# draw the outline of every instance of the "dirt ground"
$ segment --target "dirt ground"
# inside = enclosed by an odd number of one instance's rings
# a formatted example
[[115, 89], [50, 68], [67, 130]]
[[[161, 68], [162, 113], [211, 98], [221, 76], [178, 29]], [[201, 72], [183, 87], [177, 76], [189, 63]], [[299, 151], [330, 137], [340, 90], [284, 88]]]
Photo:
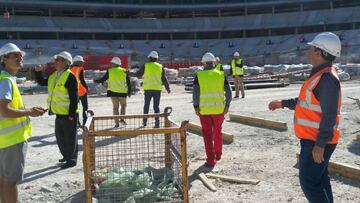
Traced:
[[[257, 179], [261, 181], [258, 185], [243, 185], [224, 182], [212, 179], [214, 184], [218, 188], [217, 192], [211, 192], [197, 179], [195, 173], [201, 171], [205, 156], [202, 137], [190, 133], [187, 139], [189, 168], [190, 190], [190, 202], [200, 203], [205, 202], [245, 202], [254, 203], [277, 202], [292, 202], [297, 203], [306, 202], [298, 182], [298, 169], [294, 167], [296, 160], [295, 154], [299, 152], [299, 141], [293, 134], [292, 118], [293, 112], [287, 109], [270, 112], [267, 108], [268, 102], [274, 99], [283, 99], [296, 97], [301, 85], [291, 85], [284, 88], [263, 89], [246, 91], [246, 98], [233, 100], [231, 104], [230, 113], [247, 115], [287, 122], [289, 127], [289, 131], [281, 132], [244, 125], [230, 122], [226, 119], [223, 125], [223, 130], [235, 134], [235, 140], [232, 144], [224, 145], [222, 159], [216, 166], [213, 172], [225, 175]], [[33, 135], [30, 139], [26, 163], [25, 178], [19, 187], [20, 202], [83, 202], [84, 180], [82, 162], [82, 149], [81, 138], [79, 135], [79, 158], [77, 167], [64, 170], [60, 170], [57, 162], [61, 155], [56, 144], [54, 133], [54, 123], [55, 117], [46, 115], [42, 117], [33, 119]], [[353, 141], [360, 132], [360, 110], [354, 102], [346, 97], [350, 96], [360, 98], [360, 81], [344, 82], [342, 87], [343, 103], [340, 127], [342, 134], [340, 142], [332, 157], [332, 161], [336, 161], [360, 167], [360, 141]], [[172, 84], [173, 94], [162, 93], [161, 110], [168, 106], [173, 106], [172, 119], [178, 122], [189, 119], [194, 122], [200, 123], [193, 110], [191, 94], [183, 92], [183, 86]], [[360, 196], [360, 182], [333, 175], [331, 177], [335, 201], [343, 203], [359, 202]], [[110, 99], [105, 97], [95, 97], [89, 96], [89, 109], [93, 109], [96, 115], [112, 115], [112, 107]], [[127, 113], [132, 114], [142, 113], [143, 101], [143, 94], [138, 94], [131, 97], [128, 101]], [[27, 95], [23, 97], [27, 107], [38, 105], [45, 106], [46, 95]]]

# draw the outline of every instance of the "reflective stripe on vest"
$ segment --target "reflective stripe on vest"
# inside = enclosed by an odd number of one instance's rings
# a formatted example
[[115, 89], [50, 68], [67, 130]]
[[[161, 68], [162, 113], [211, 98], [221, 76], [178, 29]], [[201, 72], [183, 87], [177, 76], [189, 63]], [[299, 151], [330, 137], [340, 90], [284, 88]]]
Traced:
[[127, 93], [128, 91], [128, 89], [126, 79], [126, 70], [120, 67], [113, 67], [108, 70], [109, 75], [108, 82], [108, 86], [107, 90], [110, 91], [118, 93]]
[[238, 67], [235, 65], [240, 65], [242, 63], [242, 59], [237, 59], [236, 63], [235, 60], [236, 59], [232, 59], [231, 63], [232, 73], [234, 75], [244, 75], [244, 68]]
[[[294, 123], [296, 123], [300, 125], [314, 128], [319, 129], [320, 125], [320, 122], [315, 122], [299, 118], [294, 118]], [[337, 129], [338, 127], [338, 126], [336, 123], [333, 127], [333, 129]]]
[[224, 91], [224, 81], [225, 79], [224, 72], [213, 69], [211, 70], [203, 70], [198, 72], [197, 75], [200, 88], [200, 99], [199, 106], [201, 115], [212, 115], [223, 114], [225, 106]]
[[162, 65], [156, 62], [147, 62], [149, 63], [145, 63], [145, 68], [143, 78], [143, 86], [144, 90], [157, 90], [161, 91], [162, 89]]
[[[295, 134], [298, 138], [310, 140], [315, 141], [317, 140], [317, 136], [319, 132], [320, 124], [322, 117], [322, 112], [320, 104], [313, 93], [313, 91], [319, 82], [321, 78], [324, 73], [329, 72], [334, 75], [334, 77], [338, 79], [340, 85], [340, 82], [335, 69], [328, 67], [318, 72], [306, 81], [301, 88], [298, 98], [298, 101], [295, 109], [294, 120], [294, 124]], [[327, 143], [331, 144], [337, 144], [340, 134], [338, 127], [340, 118], [341, 98], [341, 88], [340, 91], [340, 95], [338, 103], [338, 111], [336, 117], [336, 121], [333, 127], [333, 139]]]
[[[8, 147], [25, 141], [31, 136], [32, 130], [32, 125], [28, 116], [24, 116], [15, 118], [9, 118], [0, 116], [0, 149]], [[24, 105], [18, 88], [15, 81], [9, 75], [5, 73], [0, 73], [0, 80], [10, 80], [12, 87], [12, 99], [9, 106], [14, 109], [24, 109]]]
[[[61, 74], [56, 81], [56, 79], [58, 72], [59, 71], [56, 71], [49, 77], [48, 82], [48, 97], [47, 101], [48, 105], [48, 108], [51, 109], [51, 112], [58, 115], [69, 115], [70, 100], [68, 91], [66, 87], [65, 86], [66, 81], [68, 80], [69, 74], [72, 74], [70, 70], [66, 68]], [[79, 111], [79, 103], [78, 105], [77, 112]]]
[[87, 89], [83, 86], [80, 79], [80, 75], [81, 71], [85, 70], [84, 69], [83, 67], [79, 67], [75, 66], [70, 69], [71, 71], [75, 76], [78, 82], [78, 96], [82, 96], [86, 94], [87, 93]]

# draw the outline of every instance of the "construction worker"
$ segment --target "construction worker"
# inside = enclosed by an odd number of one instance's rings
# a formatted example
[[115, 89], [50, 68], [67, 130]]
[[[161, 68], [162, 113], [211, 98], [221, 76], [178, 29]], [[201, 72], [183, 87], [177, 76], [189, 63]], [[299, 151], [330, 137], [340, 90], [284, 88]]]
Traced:
[[71, 72], [69, 68], [72, 63], [72, 57], [70, 53], [65, 51], [63, 51], [54, 56], [55, 72], [51, 74], [49, 78], [43, 78], [42, 76], [43, 66], [35, 66], [35, 77], [39, 85], [44, 86], [48, 85], [48, 94], [47, 103], [50, 115], [56, 114], [55, 127], [55, 134], [58, 146], [63, 157], [59, 162], [66, 162], [60, 166], [62, 170], [64, 169], [76, 166], [77, 162], [78, 142], [77, 144], [77, 114], [79, 109], [78, 106], [78, 83], [76, 77]]
[[[171, 91], [167, 79], [165, 75], [165, 72], [161, 64], [157, 62], [159, 56], [156, 51], [151, 51], [148, 56], [149, 62], [145, 63], [140, 69], [137, 73], [133, 73], [129, 72], [131, 76], [139, 77], [143, 76], [143, 85], [145, 97], [144, 98], [145, 102], [143, 112], [144, 114], [148, 114], [151, 100], [153, 97], [153, 103], [154, 113], [161, 113], [159, 108], [162, 85], [164, 85], [168, 93], [172, 92]], [[160, 128], [160, 123], [159, 118], [155, 118], [155, 128]], [[145, 117], [143, 120], [143, 126], [147, 126], [147, 120]]]
[[220, 71], [224, 71], [223, 68], [223, 66], [220, 62], [220, 58], [219, 57], [215, 57], [216, 61], [215, 62], [215, 69]]
[[228, 111], [232, 96], [232, 92], [229, 84], [223, 71], [219, 71], [214, 68], [215, 58], [213, 54], [208, 52], [203, 55], [201, 62], [204, 64], [204, 70], [199, 71], [194, 79], [193, 92], [193, 104], [196, 114], [199, 116], [202, 128], [202, 133], [207, 157], [205, 166], [211, 168], [215, 166], [216, 162], [220, 160], [222, 155], [222, 124], [224, 120], [224, 116]]
[[240, 56], [239, 52], [235, 52], [231, 61], [231, 67], [230, 72], [233, 77], [235, 88], [235, 97], [233, 98], [239, 98], [239, 88], [241, 91], [242, 98], [246, 97], [245, 96], [244, 89], [244, 84], [243, 80], [244, 74], [243, 61], [240, 57]]
[[1, 47], [0, 51], [1, 63], [3, 67], [0, 74], [0, 202], [5, 203], [18, 203], [18, 191], [17, 184], [22, 180], [25, 163], [25, 159], [27, 150], [27, 139], [32, 135], [32, 125], [28, 116], [34, 117], [41, 116], [47, 111], [40, 107], [34, 107], [30, 109], [25, 109], [20, 92], [16, 84], [15, 76], [19, 69], [23, 67], [23, 58], [25, 53], [14, 44], [8, 43]]
[[[84, 62], [85, 62], [82, 56], [78, 55], [73, 58], [73, 63], [71, 69], [70, 68], [71, 71], [75, 76], [77, 80], [79, 85], [78, 88], [78, 93], [79, 101], [81, 102], [82, 106], [82, 114], [83, 120], [82, 125], [86, 125], [85, 124], [87, 120], [87, 115], [86, 111], [88, 110], [88, 101], [87, 97], [88, 87], [85, 81], [84, 76]], [[80, 120], [79, 116], [78, 115], [78, 120]], [[80, 122], [77, 123], [80, 125]]]
[[276, 100], [269, 103], [269, 109], [273, 110], [286, 107], [290, 109], [295, 109], [294, 120], [294, 126], [295, 134], [300, 140], [301, 149], [299, 163], [299, 174], [300, 184], [305, 196], [310, 203], [333, 203], [333, 198], [330, 180], [328, 173], [328, 164], [331, 156], [335, 149], [339, 139], [340, 133], [338, 127], [340, 118], [340, 110], [342, 101], [341, 96], [341, 89], [339, 77], [332, 63], [336, 57], [340, 57], [341, 47], [341, 43], [338, 36], [330, 32], [326, 32], [317, 35], [312, 42], [308, 43], [310, 46], [308, 52], [308, 61], [313, 67], [310, 75], [301, 88], [298, 98], [280, 101]]
[[[121, 115], [126, 115], [127, 96], [130, 97], [131, 95], [131, 86], [130, 79], [125, 69], [121, 67], [121, 59], [118, 57], [113, 57], [111, 61], [111, 68], [107, 70], [106, 74], [100, 79], [93, 81], [96, 83], [102, 83], [107, 81], [107, 97], [111, 97], [111, 99], [113, 106], [113, 115], [119, 115], [119, 103], [121, 106]], [[115, 127], [119, 127], [119, 121], [117, 118], [115, 121]], [[123, 125], [127, 125], [126, 124], [125, 120], [121, 119], [120, 121]]]

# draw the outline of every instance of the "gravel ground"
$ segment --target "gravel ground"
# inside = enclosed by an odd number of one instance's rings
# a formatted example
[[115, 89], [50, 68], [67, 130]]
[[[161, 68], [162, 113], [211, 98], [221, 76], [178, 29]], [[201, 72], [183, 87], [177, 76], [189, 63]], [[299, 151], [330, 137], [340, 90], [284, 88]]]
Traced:
[[[293, 134], [292, 120], [293, 112], [287, 109], [270, 112], [267, 108], [268, 102], [274, 99], [284, 99], [298, 96], [300, 85], [291, 85], [284, 88], [263, 89], [246, 91], [246, 98], [233, 101], [229, 112], [287, 122], [289, 127], [289, 131], [281, 132], [229, 122], [227, 118], [223, 125], [223, 130], [235, 134], [235, 141], [231, 144], [223, 146], [223, 156], [214, 169], [214, 173], [235, 176], [242, 178], [253, 178], [262, 181], [257, 185], [247, 185], [235, 184], [212, 179], [213, 183], [218, 188], [217, 192], [211, 192], [197, 179], [195, 174], [203, 170], [201, 166], [205, 160], [203, 141], [200, 136], [190, 133], [187, 139], [190, 187], [190, 202], [252, 202], [256, 203], [269, 202], [306, 202], [298, 182], [298, 169], [294, 167], [296, 160], [295, 154], [299, 152], [299, 141]], [[20, 202], [83, 202], [84, 180], [82, 162], [82, 146], [80, 136], [79, 141], [80, 148], [78, 166], [61, 171], [57, 162], [61, 156], [57, 147], [54, 132], [54, 123], [55, 117], [46, 115], [42, 117], [33, 119], [33, 135], [30, 139], [26, 163], [25, 178], [19, 187]], [[354, 101], [350, 100], [347, 96], [360, 97], [359, 81], [343, 82], [343, 106], [340, 127], [342, 134], [340, 142], [332, 157], [332, 161], [336, 161], [360, 167], [360, 142], [353, 139], [360, 133], [360, 111]], [[173, 85], [171, 94], [163, 93], [160, 107], [173, 106], [172, 119], [178, 122], [189, 120], [200, 123], [194, 112], [192, 106], [191, 94], [183, 92], [183, 86]], [[340, 177], [336, 174], [331, 176], [335, 202], [358, 202], [360, 198], [360, 182]], [[93, 109], [96, 115], [112, 115], [112, 107], [110, 99], [105, 97], [89, 97], [89, 109]], [[131, 97], [128, 101], [127, 113], [132, 114], [142, 113], [143, 97], [141, 93]], [[29, 107], [36, 105], [45, 106], [46, 94], [28, 95], [23, 97], [25, 104]]]

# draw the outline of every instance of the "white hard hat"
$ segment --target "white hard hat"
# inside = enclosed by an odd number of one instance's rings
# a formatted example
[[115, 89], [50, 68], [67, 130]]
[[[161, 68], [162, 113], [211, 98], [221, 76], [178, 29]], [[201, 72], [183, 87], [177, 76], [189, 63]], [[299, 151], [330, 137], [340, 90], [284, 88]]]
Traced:
[[338, 36], [333, 33], [329, 32], [325, 32], [318, 34], [313, 40], [307, 44], [318, 48], [334, 56], [339, 57], [340, 57], [341, 51], [341, 42]]
[[154, 58], [158, 59], [159, 57], [158, 52], [154, 51], [151, 51], [148, 56], [148, 58], [152, 57], [150, 58]]
[[21, 50], [20, 50], [18, 46], [12, 43], [8, 43], [4, 45], [0, 48], [0, 56], [2, 56], [6, 55], [10, 53], [18, 52], [22, 54], [22, 56], [25, 56], [25, 52]]
[[240, 56], [239, 52], [236, 52], [232, 55], [235, 57], [239, 57]]
[[121, 59], [118, 57], [113, 57], [111, 61], [111, 63], [117, 64], [117, 65], [121, 66]]
[[73, 58], [73, 62], [85, 62], [82, 56], [78, 55], [77, 55]]
[[220, 62], [220, 58], [219, 57], [215, 57], [215, 60], [218, 62]]
[[70, 62], [71, 65], [72, 63], [72, 57], [70, 53], [66, 51], [63, 51], [58, 54], [54, 55], [54, 59], [58, 58], [56, 57], [61, 57], [65, 59]]
[[202, 63], [211, 62], [215, 62], [216, 61], [215, 57], [212, 53], [208, 52], [204, 54], [201, 61]]

